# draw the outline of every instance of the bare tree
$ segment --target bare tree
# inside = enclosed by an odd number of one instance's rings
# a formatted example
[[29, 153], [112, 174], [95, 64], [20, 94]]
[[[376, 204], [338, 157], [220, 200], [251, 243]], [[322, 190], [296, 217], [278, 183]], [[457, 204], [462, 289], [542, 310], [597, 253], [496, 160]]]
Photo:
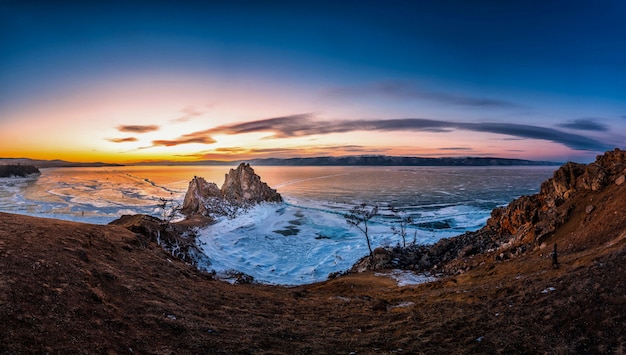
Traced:
[[172, 204], [173, 200], [164, 198], [159, 198], [160, 202], [156, 205], [161, 209], [161, 228], [165, 231], [169, 227], [172, 220], [177, 216], [181, 209], [181, 207], [178, 203], [177, 205]]
[[403, 247], [406, 247], [406, 243], [407, 227], [413, 224], [413, 219], [406, 211], [398, 209], [391, 205], [388, 206], [390, 210], [394, 216], [399, 221], [398, 226], [392, 226], [391, 229], [393, 234], [401, 236], [403, 243]]
[[371, 207], [364, 203], [354, 207], [348, 213], [344, 215], [344, 217], [349, 225], [353, 226], [360, 230], [364, 235], [366, 239], [371, 259], [373, 260], [373, 253], [369, 236], [368, 225], [368, 221], [376, 215], [378, 214], [379, 207], [377, 205], [371, 206]]

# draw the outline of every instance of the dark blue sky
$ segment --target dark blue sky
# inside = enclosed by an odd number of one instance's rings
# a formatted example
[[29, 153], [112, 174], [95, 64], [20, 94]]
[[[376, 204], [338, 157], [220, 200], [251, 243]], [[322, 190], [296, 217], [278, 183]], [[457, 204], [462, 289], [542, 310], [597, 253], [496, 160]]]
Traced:
[[[72, 115], [62, 113], [87, 101], [128, 108], [128, 115], [93, 108], [82, 115], [84, 121], [111, 121], [108, 137], [93, 137], [113, 147], [79, 145], [75, 148], [111, 153], [154, 149], [140, 139], [123, 141], [125, 145], [135, 141], [136, 147], [113, 145], [115, 128], [125, 124], [166, 126], [164, 122], [187, 110], [196, 112], [194, 125], [170, 131], [163, 129], [151, 141], [185, 142], [185, 137], [229, 125], [305, 114], [313, 122], [339, 122], [341, 127], [354, 127], [354, 121], [414, 119], [439, 121], [436, 129], [419, 124], [398, 140], [394, 151], [391, 136], [400, 136], [392, 124], [371, 125], [378, 128], [323, 133], [319, 143], [310, 143], [322, 134], [317, 130], [308, 130], [310, 141], [274, 141], [276, 146], [289, 146], [291, 150], [279, 154], [290, 155], [319, 146], [361, 146], [360, 153], [377, 153], [487, 155], [559, 159], [590, 160], [601, 151], [616, 146], [625, 147], [626, 109], [626, 1], [383, 1], [305, 2], [281, 1], [247, 2], [228, 1], [200, 2], [66, 2], [0, 1], [0, 127], [6, 132], [24, 122], [52, 122]], [[220, 147], [248, 149], [249, 155], [271, 146], [247, 136], [245, 145], [224, 141]], [[211, 137], [204, 146], [186, 146], [190, 156], [213, 155], [220, 141]], [[137, 108], [136, 102], [149, 107], [157, 99], [164, 116]], [[363, 140], [363, 132], [376, 133], [385, 144], [369, 144]], [[133, 103], [111, 96], [125, 90], [135, 99]], [[172, 88], [171, 101], [165, 93], [151, 91], [156, 87]], [[171, 144], [172, 155], [182, 144]], [[188, 92], [188, 103], [179, 96]], [[485, 129], [504, 124], [503, 129]], [[267, 133], [275, 136], [280, 127]]]

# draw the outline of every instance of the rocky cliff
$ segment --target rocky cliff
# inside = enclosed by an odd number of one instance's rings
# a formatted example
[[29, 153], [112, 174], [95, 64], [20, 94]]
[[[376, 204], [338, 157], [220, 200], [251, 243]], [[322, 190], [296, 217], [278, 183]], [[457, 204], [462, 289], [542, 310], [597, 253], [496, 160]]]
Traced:
[[190, 182], [188, 190], [185, 196], [182, 211], [187, 216], [198, 214], [206, 216], [233, 216], [239, 208], [243, 208], [263, 202], [282, 202], [282, 197], [276, 190], [271, 188], [257, 175], [249, 164], [241, 163], [236, 169], [232, 169], [225, 176], [225, 180], [220, 190], [215, 183], [210, 183], [200, 177], [196, 177]]
[[482, 262], [485, 256], [500, 261], [511, 259], [532, 250], [543, 250], [559, 239], [566, 249], [571, 250], [589, 247], [589, 241], [583, 246], [573, 243], [574, 239], [591, 240], [598, 245], [619, 237], [612, 230], [626, 230], [626, 218], [619, 205], [626, 197], [626, 151], [615, 149], [597, 157], [596, 161], [589, 164], [567, 163], [554, 172], [553, 177], [542, 183], [539, 193], [520, 197], [504, 207], [494, 209], [485, 227], [477, 231], [441, 240], [433, 245], [415, 245], [407, 248], [377, 249], [374, 253], [374, 260], [365, 257], [353, 267], [352, 271], [361, 271], [369, 269], [403, 268], [436, 273], [455, 274], [469, 270]]
[[[626, 171], [626, 151], [615, 149], [597, 157], [596, 161], [587, 165], [570, 162], [565, 164], [553, 173], [553, 177], [542, 183], [540, 193], [530, 196], [524, 196], [512, 202], [506, 207], [495, 209], [487, 223], [486, 228], [499, 236], [511, 236], [513, 244], [539, 244], [543, 242], [568, 220], [576, 204], [567, 202], [579, 199], [584, 193], [601, 191], [613, 184], [619, 186], [624, 183]], [[584, 208], [589, 209], [588, 214], [595, 207], [592, 203]]]

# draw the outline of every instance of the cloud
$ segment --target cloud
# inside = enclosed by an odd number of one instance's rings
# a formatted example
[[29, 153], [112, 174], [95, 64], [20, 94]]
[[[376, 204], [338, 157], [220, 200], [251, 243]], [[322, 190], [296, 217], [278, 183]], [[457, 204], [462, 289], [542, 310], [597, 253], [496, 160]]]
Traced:
[[167, 146], [167, 147], [180, 145], [185, 144], [211, 144], [217, 142], [213, 138], [209, 137], [191, 137], [187, 138], [181, 138], [173, 140], [156, 140], [152, 141], [153, 146]]
[[176, 123], [182, 123], [187, 122], [197, 117], [199, 117], [206, 113], [206, 111], [199, 110], [193, 107], [187, 107], [182, 110], [183, 115], [177, 118], [170, 120], [171, 122]]
[[406, 82], [396, 81], [386, 81], [358, 87], [337, 87], [329, 89], [325, 92], [325, 96], [344, 98], [356, 98], [366, 96], [380, 96], [398, 99], [403, 99], [430, 100], [449, 105], [491, 108], [520, 108], [524, 106], [509, 101], [483, 97], [478, 97], [467, 95], [459, 95], [427, 90]]
[[557, 125], [560, 127], [572, 129], [576, 130], [589, 131], [596, 131], [605, 132], [609, 130], [608, 126], [598, 122], [593, 118], [580, 118]]
[[109, 141], [115, 143], [121, 143], [134, 142], [138, 141], [138, 139], [134, 137], [127, 137], [123, 138], [112, 138], [106, 139]]
[[221, 126], [184, 135], [174, 140], [154, 141], [153, 145], [164, 145], [169, 146], [192, 143], [202, 143], [206, 144], [215, 143], [211, 135], [220, 134], [232, 135], [259, 132], [267, 132], [272, 134], [265, 139], [271, 139], [297, 137], [335, 133], [343, 133], [355, 131], [400, 131], [445, 132], [460, 130], [500, 134], [516, 138], [545, 140], [561, 144], [576, 150], [604, 151], [611, 148], [609, 145], [585, 136], [564, 132], [557, 129], [523, 124], [494, 122], [486, 122], [474, 123], [416, 118], [387, 119], [383, 120], [315, 120], [313, 114], [297, 114]]
[[440, 148], [437, 150], [446, 151], [469, 151], [473, 150], [473, 148], [465, 147], [443, 147], [445, 148]]
[[315, 145], [302, 145], [302, 146], [267, 148], [226, 147], [222, 147], [211, 150], [203, 151], [188, 155], [183, 155], [186, 157], [192, 157], [198, 159], [223, 159], [227, 157], [230, 159], [246, 158], [244, 159], [257, 158], [276, 158], [280, 157], [284, 158], [299, 157], [322, 156], [329, 155], [340, 155], [342, 154], [351, 155], [356, 153], [361, 154], [382, 154], [391, 150], [391, 148], [371, 147], [356, 145], [327, 145], [323, 146]]
[[121, 126], [117, 126], [118, 131], [122, 132], [141, 133], [146, 133], [159, 130], [160, 127], [157, 125], [119, 125]]
[[153, 140], [152, 142], [153, 146], [174, 146], [186, 144], [212, 144], [216, 142], [216, 140], [202, 132], [196, 132], [194, 133], [186, 134], [176, 139], [170, 140]]
[[313, 114], [296, 114], [292, 115], [272, 118], [221, 126], [197, 133], [216, 134], [240, 134], [258, 132], [276, 132], [272, 138], [282, 138], [306, 135], [309, 130], [319, 130], [323, 129], [317, 121], [312, 120]]
[[334, 153], [341, 152], [370, 152], [374, 150], [378, 151], [383, 150], [389, 150], [386, 148], [379, 149], [379, 148], [372, 149], [371, 147], [366, 147], [358, 145], [346, 145], [312, 146], [306, 145], [304, 146], [299, 146], [284, 148], [255, 148], [233, 147], [221, 147], [214, 150], [215, 152], [231, 154], [256, 154], [279, 153], [295, 153], [318, 154], [322, 152], [330, 152]]

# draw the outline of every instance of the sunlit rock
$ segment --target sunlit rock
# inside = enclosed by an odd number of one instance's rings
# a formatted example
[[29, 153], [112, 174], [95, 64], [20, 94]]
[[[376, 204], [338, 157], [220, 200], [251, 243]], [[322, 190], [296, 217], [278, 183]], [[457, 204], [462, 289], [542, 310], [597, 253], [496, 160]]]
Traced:
[[182, 209], [182, 213], [188, 216], [196, 214], [207, 216], [225, 216], [234, 217], [238, 209], [264, 202], [283, 202], [281, 195], [264, 183], [261, 179], [248, 164], [242, 163], [236, 169], [232, 169], [226, 174], [224, 184], [220, 190], [215, 183], [211, 183], [200, 177], [196, 177], [190, 182], [188, 190], [185, 196]]
[[253, 204], [263, 202], [282, 202], [282, 196], [277, 193], [275, 189], [270, 188], [266, 183], [262, 182], [260, 178], [249, 164], [241, 163], [236, 169], [232, 169], [226, 174], [224, 183], [221, 188], [222, 196], [226, 200], [240, 204]]

